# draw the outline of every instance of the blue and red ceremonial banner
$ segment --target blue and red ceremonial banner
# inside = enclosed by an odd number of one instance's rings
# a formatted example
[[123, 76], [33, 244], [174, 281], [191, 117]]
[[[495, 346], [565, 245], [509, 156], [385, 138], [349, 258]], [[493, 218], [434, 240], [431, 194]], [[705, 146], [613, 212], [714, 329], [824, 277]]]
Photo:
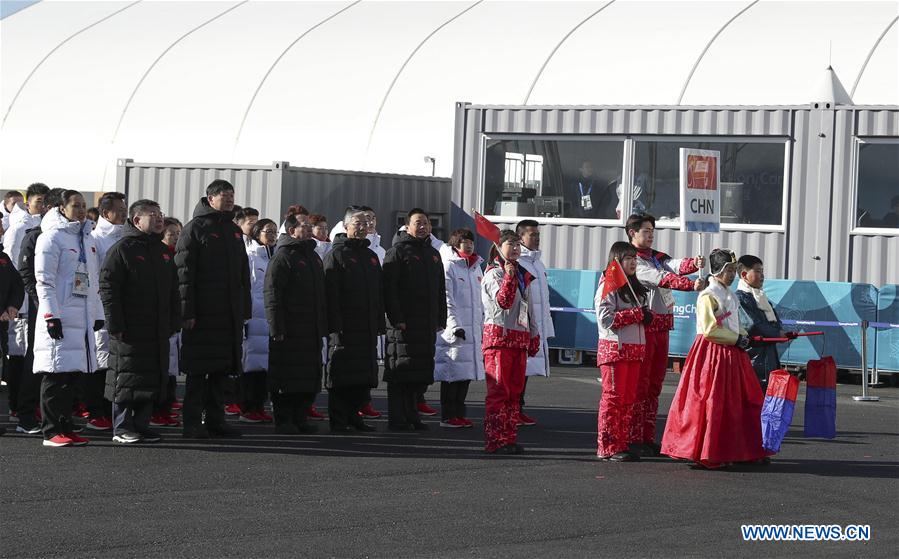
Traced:
[[774, 370], [769, 375], [766, 394], [761, 414], [763, 448], [772, 452], [779, 452], [781, 444], [787, 433], [792, 421], [799, 384], [798, 378], [783, 370]]
[[810, 360], [807, 365], [807, 373], [806, 378], [807, 388], [805, 408], [805, 422], [804, 433], [806, 437], [824, 438], [831, 439], [836, 437], [836, 365], [832, 357], [827, 356], [817, 360]]

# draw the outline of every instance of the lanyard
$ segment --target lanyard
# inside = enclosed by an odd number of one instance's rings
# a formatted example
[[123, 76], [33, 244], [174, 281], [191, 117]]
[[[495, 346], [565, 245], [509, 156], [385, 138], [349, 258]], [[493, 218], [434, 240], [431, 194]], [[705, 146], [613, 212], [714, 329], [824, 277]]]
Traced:
[[524, 272], [519, 265], [517, 272], [517, 276], [518, 284], [521, 295], [523, 300], [525, 293], [525, 289]]
[[[581, 197], [584, 197], [585, 195], [583, 188], [583, 183], [579, 181], [578, 184]], [[588, 196], [590, 195], [592, 191], [593, 185], [591, 182], [588, 190], [586, 194]]]
[[78, 235], [79, 235], [79, 262], [85, 264], [86, 264], [86, 254], [84, 244], [84, 230], [85, 222], [82, 222]]

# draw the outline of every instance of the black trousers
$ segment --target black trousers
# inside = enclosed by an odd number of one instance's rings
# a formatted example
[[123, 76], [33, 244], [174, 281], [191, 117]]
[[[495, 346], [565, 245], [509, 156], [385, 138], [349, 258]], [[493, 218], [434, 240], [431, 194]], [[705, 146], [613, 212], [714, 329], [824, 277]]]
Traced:
[[370, 387], [364, 385], [358, 386], [335, 387], [328, 389], [328, 402], [329, 422], [332, 427], [344, 427], [354, 425], [358, 425], [361, 420], [357, 413], [365, 404], [370, 397]]
[[528, 379], [529, 377], [525, 376], [525, 378], [522, 390], [520, 397], [520, 408], [523, 408], [525, 404], [525, 395]]
[[172, 405], [176, 400], [177, 377], [173, 375], [169, 375], [165, 389], [165, 396], [159, 401], [154, 404], [153, 413], [166, 414], [171, 413], [172, 409]]
[[283, 425], [292, 424], [300, 426], [306, 423], [307, 419], [307, 412], [316, 395], [315, 393], [283, 393], [271, 392], [271, 398], [273, 409], [273, 418], [276, 425]]
[[27, 338], [28, 342], [18, 394], [17, 408], [20, 424], [26, 424], [31, 425], [36, 423], [36, 410], [39, 404], [43, 374], [33, 373], [35, 329], [38, 304], [36, 300], [29, 297], [30, 311], [28, 317], [28, 331]]
[[240, 378], [242, 399], [240, 403], [242, 412], [244, 413], [254, 411], [260, 412], [264, 410], [264, 406], [267, 395], [267, 387], [266, 383], [267, 375], [266, 371], [253, 371], [243, 373]]
[[198, 428], [201, 423], [214, 428], [225, 424], [224, 407], [224, 385], [229, 373], [211, 373], [209, 374], [188, 374], [182, 412], [183, 416], [183, 425], [185, 430]]
[[25, 356], [9, 356], [4, 358], [4, 377], [7, 383], [8, 391], [8, 403], [10, 412], [18, 412], [19, 396], [24, 374]]
[[470, 380], [464, 380], [466, 381], [440, 382], [441, 417], [443, 421], [455, 418], [462, 418], [466, 417], [466, 409], [465, 402], [470, 384]]
[[140, 434], [150, 430], [150, 421], [153, 410], [153, 401], [138, 402], [113, 403], [112, 411], [113, 415], [113, 434], [119, 434], [124, 431]]
[[240, 377], [234, 374], [228, 374], [224, 380], [223, 385], [223, 396], [225, 405], [237, 404], [241, 404], [243, 399], [242, 390], [242, 385]]
[[388, 402], [388, 423], [392, 426], [397, 426], [411, 424], [419, 424], [421, 421], [417, 408], [418, 400], [427, 389], [429, 383], [423, 383], [395, 382], [387, 382]]
[[92, 373], [86, 373], [81, 375], [82, 398], [89, 414], [89, 419], [94, 419], [111, 416], [112, 403], [104, 397], [107, 369], [99, 369]]
[[40, 404], [42, 416], [42, 431], [45, 439], [49, 439], [59, 434], [71, 433], [73, 429], [73, 424], [71, 416], [75, 386], [81, 373], [77, 372], [67, 373], [43, 373], [40, 388]]

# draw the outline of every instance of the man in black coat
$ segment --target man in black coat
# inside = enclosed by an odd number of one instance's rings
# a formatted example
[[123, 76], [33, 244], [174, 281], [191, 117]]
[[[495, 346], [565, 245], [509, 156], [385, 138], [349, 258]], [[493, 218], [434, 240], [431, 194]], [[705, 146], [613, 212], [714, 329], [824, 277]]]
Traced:
[[181, 356], [181, 368], [187, 375], [183, 414], [185, 437], [206, 438], [213, 436], [239, 436], [241, 432], [226, 424], [224, 414], [224, 383], [227, 375], [241, 372], [243, 331], [244, 322], [251, 318], [251, 302], [248, 260], [240, 229], [233, 221], [234, 187], [228, 182], [219, 178], [210, 183], [194, 211], [192, 220], [186, 224], [177, 243], [175, 260], [178, 270], [183, 321]]
[[388, 320], [387, 343], [384, 378], [388, 385], [388, 425], [393, 430], [426, 430], [427, 426], [420, 419], [417, 408], [417, 398], [433, 381], [436, 333], [445, 327], [447, 313], [444, 271], [440, 255], [430, 244], [430, 220], [423, 210], [417, 208], [410, 211], [406, 218], [406, 231], [399, 234], [397, 241], [387, 252], [384, 261], [385, 308]]
[[381, 267], [376, 254], [368, 248], [370, 243], [366, 238], [368, 217], [362, 211], [348, 211], [343, 222], [347, 232], [336, 236], [324, 263], [326, 284], [329, 342], [329, 358], [327, 367], [326, 384], [329, 394], [329, 418], [332, 432], [373, 431], [373, 427], [367, 425], [357, 413], [369, 398], [369, 390], [378, 386], [377, 337], [385, 331]]
[[[0, 342], [4, 357], [8, 351], [8, 328], [16, 318], [24, 300], [25, 294], [23, 281], [8, 255], [4, 251], [0, 244]], [[7, 386], [10, 391], [10, 400], [13, 404], [18, 402], [18, 394], [12, 395], [12, 386]], [[4, 427], [0, 427], [0, 436], [7, 431]], [[21, 378], [17, 378], [16, 389], [20, 384]], [[0, 231], [4, 230], [0, 224]]]
[[307, 412], [321, 388], [322, 368], [322, 338], [327, 335], [327, 318], [325, 300], [325, 279], [323, 265], [315, 251], [316, 243], [311, 237], [311, 226], [292, 215], [285, 220], [287, 234], [278, 239], [276, 251], [267, 268], [264, 286], [264, 303], [270, 332], [268, 382], [272, 402], [276, 433], [293, 434], [315, 431], [307, 421]]
[[161, 243], [164, 226], [164, 217], [157, 203], [150, 200], [139, 200], [131, 205], [122, 238], [109, 249], [100, 272], [100, 297], [103, 304], [109, 336], [109, 365], [105, 397], [113, 403], [113, 441], [123, 444], [158, 441], [161, 437], [149, 428], [154, 403], [161, 398], [168, 382], [169, 339], [180, 327], [180, 300], [176, 268], [167, 248]]
[[[33, 371], [36, 319], [39, 313], [39, 302], [36, 289], [35, 264], [35, 249], [37, 240], [42, 232], [41, 226], [26, 230], [19, 253], [18, 269], [23, 281], [29, 304], [27, 346], [24, 365], [18, 397], [18, 406], [19, 422], [16, 428], [16, 432], [28, 434], [41, 434], [40, 424], [37, 420], [36, 410], [39, 404], [40, 387], [43, 375]], [[50, 209], [58, 206], [61, 194], [65, 189], [53, 187], [45, 197], [43, 215]]]

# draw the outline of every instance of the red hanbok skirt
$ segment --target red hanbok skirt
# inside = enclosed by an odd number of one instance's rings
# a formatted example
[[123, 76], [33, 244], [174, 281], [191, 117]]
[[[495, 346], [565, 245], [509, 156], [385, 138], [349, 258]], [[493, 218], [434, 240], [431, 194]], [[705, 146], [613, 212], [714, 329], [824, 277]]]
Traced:
[[745, 352], [734, 346], [721, 345], [707, 340], [701, 335], [697, 335], [689, 352], [676, 393], [669, 412], [661, 447], [662, 453], [675, 458], [690, 460], [711, 468], [730, 462], [756, 461], [768, 455], [762, 446], [761, 422], [760, 415], [764, 397], [749, 358]]

